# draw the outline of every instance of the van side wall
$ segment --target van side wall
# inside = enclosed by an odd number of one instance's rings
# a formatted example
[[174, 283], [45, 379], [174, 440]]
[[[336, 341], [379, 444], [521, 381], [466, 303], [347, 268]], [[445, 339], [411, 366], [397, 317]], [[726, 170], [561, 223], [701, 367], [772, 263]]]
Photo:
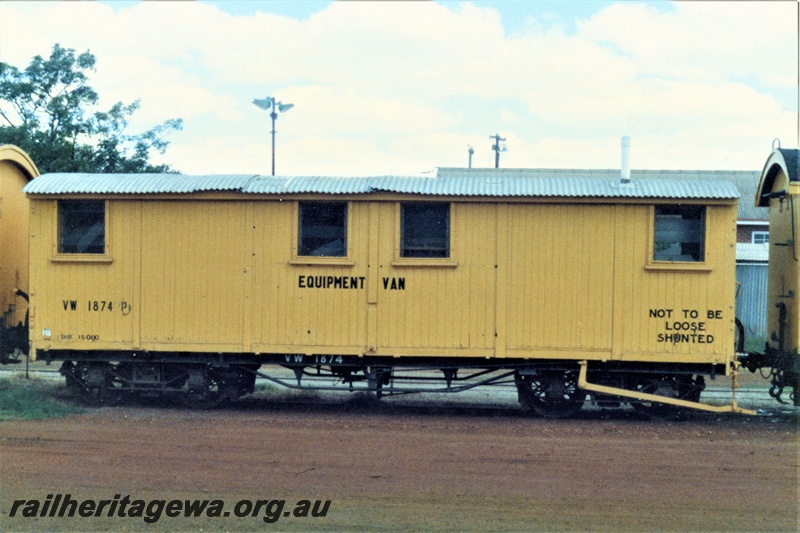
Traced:
[[203, 198], [107, 199], [106, 252], [102, 257], [61, 257], [57, 252], [57, 198], [34, 197], [31, 202], [32, 341], [36, 350], [135, 350], [441, 357], [582, 359], [682, 363], [728, 363], [733, 359], [734, 331], [736, 202], [724, 200], [707, 206], [704, 264], [659, 264], [652, 261], [654, 203], [470, 201], [436, 198], [435, 202], [451, 201], [450, 258], [412, 261], [399, 257], [399, 203], [413, 198], [336, 197], [336, 201], [348, 201], [348, 254], [346, 258], [297, 257], [297, 200], [207, 195]]

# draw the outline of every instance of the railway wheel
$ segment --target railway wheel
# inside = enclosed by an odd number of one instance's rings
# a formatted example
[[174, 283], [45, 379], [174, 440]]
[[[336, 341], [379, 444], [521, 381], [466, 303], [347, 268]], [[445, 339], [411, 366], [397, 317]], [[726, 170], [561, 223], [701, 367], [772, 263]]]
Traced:
[[231, 402], [238, 398], [240, 391], [238, 374], [233, 377], [233, 373], [215, 369], [206, 365], [194, 365], [186, 369], [186, 378], [181, 397], [182, 403], [186, 406], [193, 409], [211, 409]]
[[119, 404], [124, 398], [125, 381], [116, 371], [114, 365], [107, 363], [81, 362], [74, 363], [68, 361], [63, 364], [60, 372], [65, 376], [68, 388], [74, 393], [85, 403], [92, 406], [111, 406]]
[[567, 418], [576, 414], [582, 407], [585, 401], [586, 393], [578, 387], [578, 371], [549, 370], [547, 371], [539, 371], [534, 375], [517, 375], [517, 385], [519, 398], [524, 408], [528, 409], [545, 418]]
[[[694, 378], [690, 375], [646, 375], [638, 378], [634, 389], [639, 392], [676, 399], [699, 402], [700, 396], [705, 387], [705, 382], [703, 376], [698, 376]], [[679, 414], [681, 408], [677, 406], [653, 401], [632, 401], [631, 404], [636, 411], [648, 415], [663, 416]]]

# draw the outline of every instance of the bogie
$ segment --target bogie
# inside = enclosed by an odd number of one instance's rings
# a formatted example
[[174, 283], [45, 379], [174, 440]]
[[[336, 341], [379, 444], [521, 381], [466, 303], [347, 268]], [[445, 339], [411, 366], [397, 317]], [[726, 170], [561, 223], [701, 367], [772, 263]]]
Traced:
[[582, 407], [586, 398], [586, 393], [578, 387], [577, 380], [578, 372], [571, 370], [540, 370], [530, 374], [523, 374], [517, 373], [516, 378], [518, 396], [520, 402], [525, 409], [531, 410], [537, 414], [546, 418], [566, 418], [575, 415]]
[[93, 406], [113, 405], [130, 396], [158, 396], [172, 398], [191, 408], [206, 409], [221, 406], [254, 391], [255, 374], [252, 366], [240, 365], [235, 367], [217, 368], [210, 365], [198, 364], [185, 365], [158, 363], [128, 363], [80, 362], [64, 361], [60, 371], [65, 377], [68, 388], [84, 402]]

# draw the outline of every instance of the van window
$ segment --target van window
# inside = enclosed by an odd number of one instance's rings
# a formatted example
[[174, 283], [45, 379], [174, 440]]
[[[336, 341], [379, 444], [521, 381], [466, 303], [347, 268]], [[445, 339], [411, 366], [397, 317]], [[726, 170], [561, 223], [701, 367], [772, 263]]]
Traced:
[[59, 200], [58, 205], [58, 215], [59, 219], [58, 232], [58, 253], [67, 254], [105, 254], [105, 202], [101, 200]]
[[347, 256], [347, 204], [336, 202], [299, 202], [299, 217], [298, 256], [310, 256], [343, 257]]
[[446, 203], [405, 203], [401, 204], [401, 258], [448, 258], [450, 254], [450, 205]]
[[706, 206], [684, 205], [655, 206], [654, 260], [659, 261], [686, 262], [704, 262], [705, 217]]

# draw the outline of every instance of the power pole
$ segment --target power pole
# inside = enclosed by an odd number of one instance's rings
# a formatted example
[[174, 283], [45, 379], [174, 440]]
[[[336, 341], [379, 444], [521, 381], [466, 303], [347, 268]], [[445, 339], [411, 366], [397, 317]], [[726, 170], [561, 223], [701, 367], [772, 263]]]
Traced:
[[505, 140], [507, 139], [499, 137], [499, 133], [489, 137], [490, 139], [494, 139], [495, 142], [491, 149], [495, 151], [495, 168], [499, 168], [499, 157], [501, 151], [507, 151], [507, 145], [502, 145], [499, 143], [507, 141]]

